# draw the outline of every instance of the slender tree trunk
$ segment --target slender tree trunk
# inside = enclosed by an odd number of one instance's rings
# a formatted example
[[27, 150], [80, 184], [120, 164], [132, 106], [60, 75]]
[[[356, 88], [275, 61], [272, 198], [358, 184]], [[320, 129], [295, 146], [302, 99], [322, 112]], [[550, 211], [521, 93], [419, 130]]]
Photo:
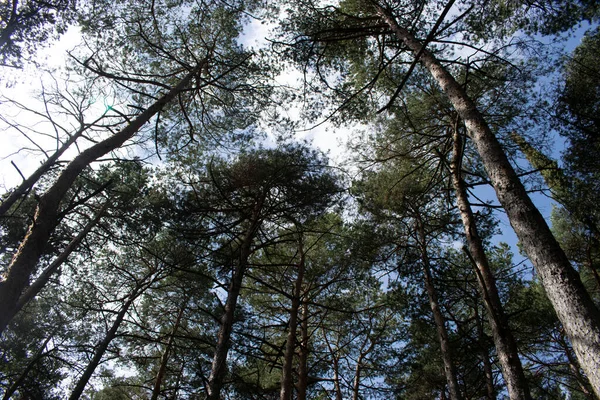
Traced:
[[237, 301], [241, 290], [243, 280], [251, 251], [251, 246], [256, 232], [260, 224], [260, 220], [259, 216], [263, 202], [258, 202], [255, 208], [249, 227], [242, 240], [238, 262], [234, 269], [227, 296], [224, 313], [221, 319], [212, 365], [207, 387], [207, 400], [219, 400], [221, 391], [226, 373], [226, 364], [230, 341], [231, 334], [233, 329], [235, 309], [237, 305]]
[[451, 163], [452, 182], [455, 190], [459, 212], [464, 226], [466, 242], [468, 246], [467, 253], [471, 258], [475, 268], [481, 294], [486, 308], [494, 342], [500, 362], [505, 382], [511, 399], [531, 399], [530, 394], [514, 338], [510, 329], [498, 292], [494, 277], [489, 264], [482, 241], [478, 233], [476, 222], [469, 201], [465, 184], [461, 176], [462, 145], [462, 139], [459, 133], [458, 126], [455, 125], [453, 135], [453, 159]]
[[110, 343], [116, 336], [117, 331], [122, 323], [129, 308], [140, 292], [137, 289], [127, 300], [118, 313], [110, 329], [103, 340], [97, 345], [92, 359], [87, 366], [72, 392], [68, 400], [76, 400], [80, 398], [86, 386], [105, 353]]
[[428, 295], [430, 305], [436, 326], [444, 367], [444, 371], [450, 394], [451, 400], [461, 400], [462, 398], [459, 388], [456, 371], [451, 354], [451, 348], [444, 318], [440, 308], [431, 273], [431, 266], [427, 250], [426, 237], [422, 221], [420, 216], [417, 211], [416, 215], [417, 223], [417, 231], [419, 238], [419, 242], [425, 280], [425, 285]]
[[[334, 374], [333, 379], [334, 388], [335, 392], [335, 396], [336, 400], [342, 400], [343, 398], [340, 382], [339, 371], [339, 359], [336, 353], [328, 340], [327, 335], [324, 328], [322, 328], [322, 334], [330, 354], [331, 354], [333, 365], [332, 364]], [[337, 346], [336, 349], [340, 349]]]
[[362, 365], [362, 361], [364, 356], [365, 355], [361, 353], [358, 358], [356, 363], [355, 370], [355, 374], [353, 382], [353, 393], [352, 400], [359, 400], [360, 386], [361, 379]]
[[0, 281], [0, 333], [4, 330], [10, 320], [8, 316], [13, 316], [15, 307], [21, 294], [27, 285], [31, 276], [48, 241], [57, 224], [60, 203], [69, 189], [82, 171], [91, 163], [100, 157], [120, 147], [167, 104], [188, 86], [200, 67], [197, 67], [191, 71], [173, 88], [133, 120], [119, 132], [85, 150], [72, 160], [62, 172], [54, 183], [41, 197], [31, 226], [8, 267], [4, 280]]
[[74, 238], [71, 241], [63, 251], [42, 273], [26, 290], [19, 299], [12, 312], [7, 318], [9, 321], [30, 301], [35, 297], [46, 284], [54, 273], [66, 260], [69, 256], [78, 246], [96, 224], [97, 224], [104, 214], [110, 203], [107, 201], [97, 213], [92, 220], [88, 222], [82, 231]]
[[498, 199], [506, 211], [510, 222], [524, 249], [540, 277], [546, 292], [573, 345], [574, 350], [597, 395], [600, 395], [600, 313], [582, 284], [579, 276], [570, 263], [551, 232], [546, 222], [531, 200], [507, 158], [505, 152], [473, 101], [469, 98], [464, 89], [429, 51], [425, 50], [421, 44], [409, 31], [398, 24], [392, 14], [377, 4], [374, 5], [379, 14], [398, 38], [415, 54], [421, 53], [419, 61], [426, 67], [447, 96], [467, 128], [468, 133], [476, 147], [496, 192]]
[[308, 322], [308, 307], [307, 294], [305, 291], [302, 303], [301, 337], [300, 353], [299, 358], [298, 375], [297, 398], [299, 400], [306, 400], [307, 396], [308, 376], [308, 359], [309, 345]]
[[294, 291], [292, 297], [292, 304], [290, 312], [289, 328], [286, 344], [286, 348], [284, 358], [284, 363], [282, 371], [282, 377], [280, 397], [281, 400], [291, 400], [293, 388], [293, 363], [296, 346], [296, 339], [298, 323], [298, 315], [300, 307], [302, 291], [302, 287], [305, 269], [305, 256], [303, 246], [303, 238], [301, 233], [298, 244], [298, 249], [300, 257]]
[[339, 371], [339, 361], [336, 355], [333, 356], [334, 380], [334, 387], [336, 396], [336, 400], [343, 400], [343, 399], [340, 382]]
[[23, 383], [27, 377], [30, 371], [31, 371], [44, 355], [44, 350], [52, 338], [51, 334], [44, 342], [40, 347], [33, 358], [29, 362], [26, 367], [16, 380], [14, 381], [12, 385], [7, 388], [3, 396], [3, 400], [9, 400], [12, 396], [19, 388]]
[[162, 382], [166, 373], [166, 370], [170, 352], [174, 342], [175, 336], [180, 324], [183, 314], [185, 310], [187, 301], [185, 301], [183, 305], [180, 309], [177, 316], [173, 327], [166, 347], [161, 357], [159, 370], [155, 378], [155, 382], [151, 396], [151, 400], [157, 400], [159, 395], [160, 395]]

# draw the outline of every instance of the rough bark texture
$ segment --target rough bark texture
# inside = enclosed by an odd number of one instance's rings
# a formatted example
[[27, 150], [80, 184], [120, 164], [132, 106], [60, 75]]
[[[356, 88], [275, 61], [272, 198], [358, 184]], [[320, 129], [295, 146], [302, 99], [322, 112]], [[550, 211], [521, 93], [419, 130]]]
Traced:
[[453, 135], [453, 159], [451, 164], [452, 180], [456, 195], [458, 208], [463, 224], [465, 232], [465, 238], [468, 248], [467, 253], [475, 266], [477, 279], [484, 304], [486, 308], [494, 342], [500, 362], [503, 376], [511, 399], [531, 399], [530, 394], [519, 356], [517, 346], [509, 326], [498, 292], [494, 277], [489, 264], [482, 241], [478, 233], [476, 222], [468, 198], [466, 187], [461, 175], [462, 145], [462, 139], [458, 131], [458, 127], [455, 125]]
[[451, 354], [451, 348], [444, 318], [440, 308], [431, 273], [431, 267], [429, 257], [427, 251], [426, 237], [424, 228], [420, 216], [417, 215], [417, 228], [425, 281], [425, 285], [428, 295], [430, 305], [434, 318], [444, 366], [444, 371], [450, 394], [451, 399], [456, 400], [462, 399], [457, 380], [456, 369], [453, 362]]
[[303, 281], [305, 268], [305, 259], [302, 235], [299, 240], [299, 250], [300, 259], [298, 265], [298, 272], [292, 297], [292, 305], [290, 311], [290, 316], [284, 358], [284, 363], [282, 371], [282, 377], [280, 397], [281, 400], [291, 400], [293, 392], [293, 362], [295, 353], [298, 322], [298, 316], [300, 307]]
[[56, 227], [60, 203], [69, 189], [82, 171], [91, 163], [100, 157], [120, 147], [179, 93], [186, 88], [197, 72], [197, 68], [188, 73], [178, 84], [133, 120], [124, 128], [114, 135], [85, 150], [72, 160], [62, 172], [53, 185], [44, 193], [39, 202], [33, 222], [7, 270], [4, 281], [0, 281], [0, 330], [7, 326], [7, 316], [14, 315], [14, 309], [19, 298], [26, 286], [52, 233]]
[[577, 273], [573, 268], [551, 232], [546, 222], [527, 194], [525, 189], [508, 160], [502, 147], [474, 103], [468, 96], [463, 88], [429, 51], [422, 49], [422, 45], [408, 30], [399, 26], [393, 15], [375, 3], [377, 11], [397, 37], [415, 54], [422, 52], [420, 62], [426, 67], [442, 89], [465, 124], [469, 135], [475, 145], [501, 204], [504, 208], [511, 224], [524, 249], [539, 275], [546, 292], [572, 344], [580, 364], [587, 375], [597, 395], [600, 393], [600, 313], [585, 289]]
[[255, 209], [248, 229], [245, 234], [241, 244], [240, 252], [238, 262], [234, 269], [232, 278], [229, 287], [224, 313], [221, 319], [218, 337], [207, 387], [207, 400], [219, 400], [221, 391], [226, 373], [226, 363], [230, 343], [230, 339], [233, 328], [235, 311], [243, 280], [248, 263], [248, 259], [251, 253], [251, 246], [256, 232], [260, 224], [260, 220], [259, 216], [261, 209], [262, 203], [258, 202]]
[[110, 343], [115, 337], [118, 330], [129, 308], [139, 293], [137, 290], [135, 293], [131, 295], [122, 307], [116, 317], [110, 329], [107, 333], [105, 337], [97, 346], [92, 359], [87, 366], [72, 392], [68, 400], [76, 400], [80, 398], [86, 386], [105, 353]]

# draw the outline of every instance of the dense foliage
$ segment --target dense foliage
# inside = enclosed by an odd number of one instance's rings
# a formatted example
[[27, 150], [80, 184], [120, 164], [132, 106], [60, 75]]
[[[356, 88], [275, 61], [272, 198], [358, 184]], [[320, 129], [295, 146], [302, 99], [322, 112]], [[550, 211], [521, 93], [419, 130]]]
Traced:
[[[40, 70], [37, 94], [22, 102], [17, 82], [6, 77], [0, 101], [0, 126], [13, 139], [2, 154], [12, 167], [2, 172], [9, 183], [0, 203], [0, 394], [5, 399], [454, 399], [597, 399], [600, 394], [600, 210], [597, 200], [600, 187], [600, 38], [598, 5], [592, 1], [390, 1], [346, 0], [330, 4], [308, 0], [262, 2], [209, 0], [15, 1], [0, 3], [0, 69]], [[76, 30], [80, 39], [59, 71], [45, 66], [42, 51], [69, 29]], [[343, 130], [348, 138], [345, 151], [336, 151], [337, 163], [300, 136], [311, 123], [317, 136]], [[554, 201], [550, 229], [537, 219], [526, 191], [539, 190]], [[560, 44], [541, 44], [540, 37], [559, 43], [581, 23], [592, 24], [573, 52], [564, 53]], [[521, 255], [501, 240], [512, 231], [501, 214], [504, 210], [519, 239]], [[269, 27], [268, 40], [257, 47], [249, 42], [261, 25]], [[549, 157], [552, 139], [566, 145], [559, 160]]]

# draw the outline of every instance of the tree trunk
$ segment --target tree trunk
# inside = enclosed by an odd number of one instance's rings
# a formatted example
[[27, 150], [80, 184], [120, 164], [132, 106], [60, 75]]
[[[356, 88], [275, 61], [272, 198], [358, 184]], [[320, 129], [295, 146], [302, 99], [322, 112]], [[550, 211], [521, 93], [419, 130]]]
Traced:
[[161, 357], [159, 370], [155, 379], [155, 383], [152, 391], [151, 400], [157, 400], [160, 394], [162, 382], [166, 373], [166, 369], [170, 352], [174, 342], [175, 335], [179, 327], [186, 305], [186, 300], [183, 305], [180, 309], [173, 327], [166, 347]]
[[103, 340], [97, 345], [93, 358], [87, 366], [72, 392], [68, 400], [76, 400], [80, 398], [86, 386], [105, 353], [110, 343], [115, 337], [118, 330], [129, 308], [140, 292], [137, 289], [128, 299], [117, 315], [110, 329]]
[[308, 376], [308, 358], [309, 346], [308, 323], [308, 307], [307, 294], [305, 291], [302, 303], [301, 339], [298, 373], [297, 400], [306, 400], [307, 396]]
[[9, 400], [12, 396], [19, 388], [23, 383], [27, 377], [29, 373], [46, 353], [44, 353], [45, 348], [53, 337], [54, 336], [50, 335], [39, 348], [35, 355], [27, 365], [26, 367], [16, 380], [6, 390], [2, 399], [5, 400]]
[[292, 400], [293, 378], [293, 363], [296, 346], [296, 338], [298, 323], [298, 316], [301, 300], [303, 279], [305, 270], [305, 256], [303, 246], [303, 237], [300, 233], [299, 244], [299, 249], [300, 259], [298, 265], [298, 271], [294, 291], [292, 297], [292, 304], [290, 312], [290, 317], [284, 359], [284, 363], [282, 371], [282, 377], [280, 397], [281, 400]]
[[417, 226], [417, 231], [419, 238], [419, 242], [425, 280], [425, 285], [428, 295], [430, 305], [436, 326], [444, 367], [444, 371], [450, 394], [451, 400], [461, 400], [462, 398], [459, 388], [456, 371], [451, 354], [451, 348], [446, 327], [444, 318], [439, 305], [431, 273], [431, 267], [429, 257], [427, 251], [426, 237], [422, 221], [420, 215], [416, 212]]
[[451, 163], [452, 182], [456, 193], [457, 203], [465, 232], [465, 239], [468, 246], [467, 252], [475, 267], [477, 279], [484, 304], [486, 308], [494, 342], [500, 362], [504, 379], [511, 399], [531, 399], [530, 394], [514, 338], [510, 329], [498, 292], [494, 277], [489, 264], [482, 241], [478, 234], [477, 225], [468, 198], [466, 187], [461, 175], [462, 147], [462, 139], [459, 133], [458, 126], [455, 125], [453, 135], [453, 159]]
[[12, 315], [7, 316], [8, 321], [12, 320], [17, 313], [35, 297], [46, 284], [54, 273], [66, 260], [69, 256], [78, 246], [91, 230], [99, 221], [108, 207], [110, 202], [107, 201], [97, 213], [92, 220], [88, 222], [82, 231], [74, 238], [71, 241], [63, 251], [42, 273], [26, 290], [20, 297], [15, 307], [12, 311]]
[[237, 305], [237, 301], [241, 290], [243, 280], [248, 263], [248, 259], [251, 253], [251, 246], [256, 232], [260, 224], [260, 220], [259, 215], [261, 210], [262, 202], [258, 202], [253, 213], [250, 225], [242, 240], [238, 262], [234, 269], [227, 296], [224, 313], [221, 319], [211, 370], [208, 381], [207, 390], [207, 400], [219, 400], [222, 387], [226, 371], [226, 364], [232, 330], [233, 329], [235, 309]]
[[574, 350], [597, 395], [600, 395], [600, 313], [585, 289], [578, 274], [573, 268], [551, 232], [546, 222], [527, 194], [525, 189], [509, 162], [503, 149], [474, 103], [468, 96], [463, 88], [429, 51], [423, 49], [421, 44], [407, 29], [400, 27], [392, 14], [375, 3], [377, 11], [397, 37], [415, 54], [421, 53], [420, 61], [429, 71], [447, 96], [467, 128], [468, 133], [475, 145], [496, 192], [498, 199], [506, 211], [510, 222], [526, 253], [536, 269], [548, 296], [573, 345]]
[[19, 298], [26, 286], [52, 233], [56, 227], [60, 203], [67, 192], [79, 175], [87, 166], [98, 158], [120, 147], [168, 103], [186, 88], [200, 67], [198, 66], [187, 74], [178, 84], [116, 134], [100, 142], [85, 150], [72, 160], [62, 172], [55, 182], [41, 197], [33, 221], [26, 235], [8, 268], [4, 280], [0, 282], [0, 333], [5, 329], [10, 320], [8, 317], [14, 315], [14, 309]]

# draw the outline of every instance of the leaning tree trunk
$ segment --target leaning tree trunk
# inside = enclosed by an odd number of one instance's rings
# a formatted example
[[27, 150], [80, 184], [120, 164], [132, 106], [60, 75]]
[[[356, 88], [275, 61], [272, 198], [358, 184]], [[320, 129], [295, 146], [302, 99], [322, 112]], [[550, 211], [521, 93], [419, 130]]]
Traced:
[[600, 396], [600, 313], [582, 284], [579, 276], [572, 266], [551, 232], [546, 222], [531, 200], [510, 163], [501, 145], [474, 103], [466, 93], [464, 89], [429, 51], [425, 50], [420, 42], [406, 29], [400, 26], [391, 13], [377, 4], [373, 4], [382, 19], [399, 39], [415, 54], [421, 54], [419, 61], [426, 67], [442, 89], [465, 124], [469, 135], [476, 147], [499, 200], [506, 212], [512, 227], [540, 277], [545, 290], [572, 344], [581, 366], [588, 376], [596, 394]]
[[417, 212], [417, 232], [419, 239], [419, 244], [425, 280], [425, 285], [428, 295], [430, 305], [434, 318], [444, 366], [444, 371], [450, 394], [451, 400], [461, 400], [462, 397], [459, 389], [455, 366], [451, 354], [451, 348], [444, 318], [440, 308], [432, 278], [430, 260], [427, 252], [426, 237], [422, 221], [420, 216]]
[[251, 252], [251, 246], [255, 235], [260, 223], [260, 214], [262, 202], [258, 201], [250, 221], [250, 225], [243, 238], [241, 245], [239, 257], [237, 264], [234, 269], [232, 278], [229, 287], [223, 316], [221, 318], [219, 331], [207, 387], [207, 400], [219, 400], [221, 391], [226, 373], [226, 363], [234, 321], [234, 316], [238, 298], [241, 290], [243, 280]]
[[79, 245], [95, 225], [99, 222], [111, 202], [107, 201], [96, 214], [92, 220], [88, 222], [82, 231], [74, 238], [69, 243], [59, 256], [51, 263], [25, 291], [20, 297], [12, 312], [12, 314], [7, 316], [8, 320], [12, 320], [17, 313], [34, 298], [47, 283], [56, 270], [66, 261], [69, 256]]
[[488, 261], [482, 241], [478, 233], [476, 222], [469, 202], [465, 183], [461, 176], [462, 140], [456, 125], [453, 132], [453, 158], [451, 165], [452, 182], [455, 189], [459, 213], [463, 222], [468, 249], [467, 253], [473, 262], [480, 291], [486, 308], [494, 342], [500, 362], [504, 379], [511, 399], [531, 399], [530, 394], [514, 338], [510, 329], [498, 292], [495, 280]]
[[86, 386], [109, 346], [111, 342], [116, 336], [116, 334], [130, 307], [139, 294], [140, 290], [137, 290], [131, 294], [118, 313], [110, 329], [103, 340], [97, 345], [93, 356], [82, 375], [79, 379], [68, 400], [78, 400], [82, 394]]
[[5, 329], [14, 313], [14, 309], [21, 294], [28, 284], [30, 278], [49, 239], [57, 224], [60, 203], [69, 189], [83, 170], [98, 158], [120, 147], [168, 103], [187, 87], [192, 79], [197, 73], [199, 66], [192, 70], [173, 88], [133, 120], [119, 132], [83, 151], [68, 164], [51, 187], [41, 196], [32, 224], [12, 260], [5, 275], [5, 279], [0, 282], [0, 333]]
[[300, 233], [299, 244], [299, 249], [300, 259], [298, 263], [298, 271], [294, 291], [292, 295], [292, 304], [290, 312], [290, 317], [284, 359], [284, 363], [282, 371], [282, 376], [280, 398], [282, 400], [292, 400], [293, 378], [293, 362], [295, 353], [298, 322], [298, 316], [300, 307], [303, 281], [305, 269], [305, 257], [302, 240], [304, 239]]

